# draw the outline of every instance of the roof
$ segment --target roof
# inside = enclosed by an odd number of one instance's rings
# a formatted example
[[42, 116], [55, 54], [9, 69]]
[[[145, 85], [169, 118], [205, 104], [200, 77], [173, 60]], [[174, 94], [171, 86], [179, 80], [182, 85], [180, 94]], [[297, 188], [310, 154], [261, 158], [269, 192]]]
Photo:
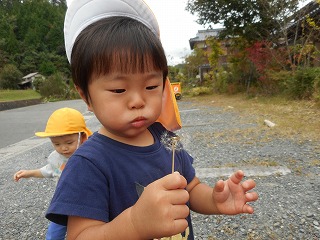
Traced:
[[32, 77], [38, 74], [38, 72], [33, 72], [35, 73], [31, 73], [23, 77], [23, 79], [27, 79]]
[[208, 37], [218, 37], [220, 32], [225, 29], [223, 28], [216, 28], [216, 29], [198, 30], [196, 37], [189, 39], [189, 42], [191, 50], [193, 49], [196, 42], [201, 42], [205, 41]]
[[32, 80], [30, 79], [28, 79], [23, 81], [19, 83], [17, 84], [19, 85], [23, 85], [27, 83], [32, 82]]

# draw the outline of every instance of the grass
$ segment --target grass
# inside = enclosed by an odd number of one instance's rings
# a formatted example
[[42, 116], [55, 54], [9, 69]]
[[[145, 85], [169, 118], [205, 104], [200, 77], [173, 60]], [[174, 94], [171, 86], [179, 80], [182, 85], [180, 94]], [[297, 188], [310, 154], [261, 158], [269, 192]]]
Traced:
[[[228, 131], [225, 131], [221, 133], [216, 132], [216, 137], [225, 137], [228, 135], [229, 140], [237, 141], [241, 137], [249, 139], [259, 136], [261, 141], [268, 141], [274, 137], [282, 137], [290, 139], [295, 139], [301, 141], [320, 141], [320, 106], [315, 102], [302, 100], [298, 101], [290, 100], [281, 97], [257, 98], [248, 99], [245, 95], [239, 94], [235, 95], [220, 95], [200, 96], [191, 98], [185, 97], [196, 104], [205, 104], [209, 106], [217, 106], [221, 107], [226, 111], [235, 111], [240, 115], [242, 123], [249, 122], [254, 122], [258, 127]], [[273, 128], [269, 128], [264, 125], [264, 120], [267, 119], [277, 125]], [[265, 139], [261, 139], [262, 135]]]
[[16, 101], [21, 100], [40, 99], [41, 97], [41, 95], [35, 91], [33, 90], [0, 90], [0, 102]]

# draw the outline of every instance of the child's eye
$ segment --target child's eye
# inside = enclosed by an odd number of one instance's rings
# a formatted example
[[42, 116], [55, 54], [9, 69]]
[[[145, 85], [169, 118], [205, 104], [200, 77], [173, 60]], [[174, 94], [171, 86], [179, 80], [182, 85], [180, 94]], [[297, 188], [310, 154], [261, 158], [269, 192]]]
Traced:
[[68, 142], [69, 143], [66, 143], [70, 145], [74, 143], [72, 142]]
[[157, 88], [159, 86], [150, 86], [145, 88], [148, 90], [152, 90]]
[[122, 93], [126, 91], [125, 89], [113, 89], [115, 90], [110, 90], [111, 92], [116, 93]]

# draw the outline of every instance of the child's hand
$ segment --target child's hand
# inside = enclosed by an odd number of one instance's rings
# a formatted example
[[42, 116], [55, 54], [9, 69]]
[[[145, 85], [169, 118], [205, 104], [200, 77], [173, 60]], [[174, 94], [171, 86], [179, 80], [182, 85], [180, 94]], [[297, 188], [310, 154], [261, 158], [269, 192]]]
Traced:
[[255, 192], [247, 192], [253, 189], [256, 185], [253, 180], [248, 180], [241, 182], [245, 174], [241, 171], [236, 171], [228, 180], [224, 181], [221, 180], [217, 182], [213, 190], [213, 199], [219, 212], [222, 214], [230, 214], [230, 215], [242, 213], [250, 213], [250, 214], [254, 212], [253, 208], [247, 204], [247, 202], [256, 201], [258, 198], [258, 194]]
[[187, 184], [186, 179], [178, 173], [176, 172], [166, 176], [148, 185], [144, 190], [138, 201], [131, 209], [131, 219], [134, 227], [141, 239], [149, 239], [175, 235], [184, 231], [188, 225], [186, 218], [189, 214], [189, 209], [186, 203], [189, 199], [189, 195], [185, 188]]
[[21, 178], [25, 178], [29, 177], [28, 174], [28, 170], [19, 170], [19, 171], [15, 173], [13, 178], [14, 178], [15, 181], [19, 181]]

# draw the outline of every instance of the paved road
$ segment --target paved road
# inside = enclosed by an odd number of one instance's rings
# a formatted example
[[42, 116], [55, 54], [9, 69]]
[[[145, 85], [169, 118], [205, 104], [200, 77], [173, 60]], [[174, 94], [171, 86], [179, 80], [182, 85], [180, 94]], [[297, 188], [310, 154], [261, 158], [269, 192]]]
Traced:
[[37, 105], [35, 105], [3, 111], [0, 111], [0, 131], [1, 135], [0, 142], [0, 148], [3, 148], [15, 143], [35, 136], [34, 133], [38, 131], [44, 131], [47, 121], [52, 112], [60, 108], [65, 107], [69, 107], [74, 108], [83, 113], [87, 111], [85, 103], [81, 100], [72, 100], [68, 101], [51, 102]]

